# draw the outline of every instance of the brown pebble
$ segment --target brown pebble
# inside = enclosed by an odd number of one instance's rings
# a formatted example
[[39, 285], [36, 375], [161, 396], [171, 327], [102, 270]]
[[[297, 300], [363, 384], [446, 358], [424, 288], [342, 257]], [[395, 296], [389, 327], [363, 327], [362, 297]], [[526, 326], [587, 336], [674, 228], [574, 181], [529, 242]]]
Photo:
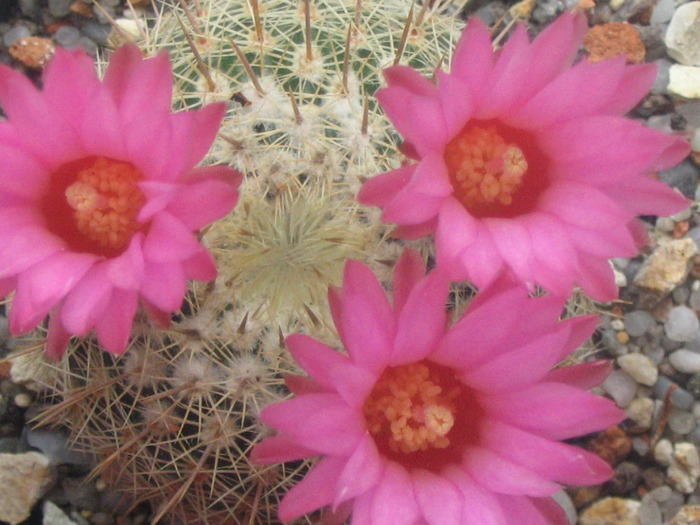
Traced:
[[673, 238], [680, 238], [684, 236], [690, 229], [690, 225], [689, 221], [681, 221], [676, 223], [675, 222], [673, 233]]
[[586, 487], [573, 487], [568, 490], [570, 496], [575, 507], [579, 509], [589, 504], [599, 498], [601, 491], [601, 486], [590, 486]]
[[670, 525], [697, 525], [700, 521], [700, 506], [692, 505], [687, 505], [682, 507], [672, 520]]
[[53, 55], [55, 51], [55, 47], [53, 43], [50, 39], [34, 36], [19, 38], [9, 49], [10, 55], [28, 67], [34, 69], [41, 69]]
[[584, 46], [589, 55], [589, 61], [596, 62], [624, 54], [630, 63], [638, 63], [643, 62], [646, 51], [645, 47], [636, 28], [628, 23], [609, 22], [605, 24], [597, 25], [590, 28], [584, 38]]
[[631, 438], [618, 426], [612, 426], [601, 433], [590, 441], [590, 446], [591, 450], [614, 467], [631, 452], [632, 448]]
[[624, 331], [621, 331], [616, 334], [616, 337], [619, 343], [623, 344], [623, 345], [628, 343], [630, 339], [630, 337], [628, 333]]
[[81, 0], [77, 0], [70, 5], [70, 11], [77, 14], [87, 18], [90, 18], [94, 16], [93, 10], [91, 5]]

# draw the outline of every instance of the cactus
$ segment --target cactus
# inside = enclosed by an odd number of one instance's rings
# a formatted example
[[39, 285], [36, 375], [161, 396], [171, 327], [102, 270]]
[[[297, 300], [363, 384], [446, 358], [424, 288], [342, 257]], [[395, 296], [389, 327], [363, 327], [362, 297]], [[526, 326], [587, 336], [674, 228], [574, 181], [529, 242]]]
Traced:
[[[353, 198], [365, 177], [399, 166], [398, 140], [372, 96], [382, 83], [381, 69], [394, 63], [408, 64], [429, 74], [449, 56], [463, 25], [457, 14], [462, 3], [447, 0], [411, 5], [404, 0], [247, 0], [195, 0], [189, 3], [163, 3], [139, 43], [146, 54], [169, 50], [176, 79], [176, 105], [182, 109], [224, 100], [230, 108], [207, 162], [231, 164], [246, 175], [236, 211], [202, 232], [202, 240], [217, 258], [220, 276], [210, 285], [193, 284], [184, 307], [169, 330], [156, 329], [144, 320], [138, 322], [127, 354], [120, 358], [104, 353], [91, 338], [74, 343], [61, 363], [51, 365], [54, 381], [48, 388], [54, 403], [37, 421], [44, 425], [69, 423], [73, 445], [96, 456], [95, 472], [134, 503], [150, 502], [156, 519], [169, 523], [275, 524], [278, 499], [310, 468], [307, 462], [267, 467], [251, 465], [247, 452], [269, 431], [257, 420], [260, 407], [287, 396], [283, 374], [298, 371], [282, 343], [287, 333], [304, 332], [337, 345], [326, 300], [327, 286], [339, 284], [347, 258], [363, 259], [386, 281], [403, 244], [390, 239], [388, 228], [378, 220], [378, 211], [360, 207]], [[431, 245], [423, 240], [415, 244], [429, 255]], [[318, 516], [310, 516], [297, 523], [316, 523]]]

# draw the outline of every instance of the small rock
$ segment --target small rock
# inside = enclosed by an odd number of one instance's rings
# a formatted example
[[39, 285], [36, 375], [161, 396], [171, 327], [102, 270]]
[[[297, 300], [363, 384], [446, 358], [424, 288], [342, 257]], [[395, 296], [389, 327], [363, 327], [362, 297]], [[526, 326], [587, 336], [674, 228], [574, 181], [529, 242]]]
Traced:
[[691, 394], [663, 375], [660, 375], [656, 384], [654, 385], [653, 390], [657, 398], [663, 398], [672, 386], [676, 384], [676, 388], [671, 393], [670, 399], [674, 406], [686, 410], [690, 410], [695, 401], [694, 397]]
[[54, 481], [54, 474], [47, 457], [37, 452], [28, 452], [21, 454], [0, 454], [0, 495], [0, 520], [15, 524], [22, 522], [29, 516], [35, 503], [39, 500]]
[[641, 469], [635, 464], [629, 461], [625, 461], [618, 464], [615, 468], [613, 478], [605, 484], [610, 494], [615, 495], [622, 496], [635, 490], [641, 484]]
[[668, 471], [668, 483], [675, 489], [684, 494], [690, 494], [696, 489], [698, 480], [700, 477], [700, 459], [697, 448], [691, 443], [676, 443]]
[[674, 352], [669, 356], [669, 360], [672, 366], [678, 371], [683, 373], [692, 374], [700, 372], [700, 354], [682, 348]]
[[631, 402], [627, 409], [627, 416], [636, 423], [640, 430], [647, 430], [651, 428], [653, 420], [654, 410], [654, 401], [649, 398], [637, 398]]
[[641, 502], [633, 500], [615, 497], [608, 497], [596, 502], [582, 512], [579, 521], [580, 525], [640, 525], [640, 519], [639, 514]]
[[670, 21], [676, 9], [676, 5], [674, 0], [659, 0], [654, 7], [651, 15], [650, 24], [653, 25], [663, 24]]
[[684, 342], [689, 341], [694, 338], [697, 333], [700, 329], [700, 321], [694, 311], [686, 306], [681, 305], [672, 308], [664, 325], [665, 332], [668, 338], [675, 341]]
[[634, 379], [624, 371], [620, 370], [615, 370], [608, 376], [602, 385], [606, 392], [615, 400], [616, 404], [622, 408], [627, 407], [633, 400], [637, 390], [637, 385]]
[[629, 62], [638, 63], [644, 60], [646, 50], [638, 32], [634, 26], [628, 23], [609, 22], [609, 23], [594, 26], [589, 29], [584, 39], [584, 46], [589, 55], [589, 61], [596, 62], [624, 54]]
[[26, 37], [31, 36], [30, 30], [26, 27], [22, 25], [16, 25], [11, 28], [3, 33], [2, 37], [2, 41], [5, 47], [9, 47], [17, 41], [18, 39]]
[[663, 525], [663, 520], [661, 511], [658, 503], [648, 494], [647, 494], [642, 498], [639, 512], [640, 518], [640, 525]]
[[700, 67], [689, 66], [674, 64], [669, 68], [669, 80], [668, 91], [673, 94], [689, 99], [700, 99]]
[[671, 463], [673, 455], [673, 444], [667, 439], [660, 439], [656, 444], [654, 448], [654, 457], [657, 463], [663, 466], [669, 466]]
[[33, 36], [18, 39], [8, 50], [11, 56], [22, 63], [26, 66], [33, 69], [41, 69], [53, 55], [55, 51], [55, 47], [53, 43], [50, 39]]
[[70, 7], [73, 0], [48, 0], [48, 8], [50, 13], [53, 17], [60, 18], [64, 17], [70, 14]]
[[698, 525], [700, 522], [700, 506], [694, 505], [684, 505], [679, 511], [673, 519], [670, 525]]
[[81, 36], [80, 32], [77, 28], [67, 25], [63, 25], [55, 32], [54, 36], [55, 42], [59, 45], [67, 48], [71, 48], [77, 43]]
[[612, 426], [601, 433], [591, 440], [590, 446], [592, 451], [610, 464], [614, 466], [627, 456], [632, 450], [631, 438], [618, 426]]
[[658, 247], [654, 251], [642, 265], [634, 279], [634, 283], [638, 286], [662, 296], [669, 294], [681, 283], [687, 278], [689, 270], [689, 263], [698, 250], [698, 248], [692, 239], [678, 239]]
[[695, 419], [692, 414], [686, 411], [675, 408], [670, 413], [668, 422], [669, 428], [675, 433], [681, 435], [689, 434], [695, 427]]
[[638, 337], [644, 334], [655, 325], [655, 321], [652, 315], [648, 312], [644, 310], [635, 310], [625, 314], [623, 320], [625, 328], [629, 335], [634, 337]]
[[692, 1], [684, 4], [677, 8], [666, 31], [665, 40], [668, 55], [680, 63], [689, 66], [700, 66], [700, 1]]
[[43, 520], [42, 525], [76, 525], [76, 523], [72, 520], [56, 505], [46, 500], [43, 505]]
[[658, 378], [658, 370], [654, 363], [645, 355], [638, 353], [630, 353], [617, 358], [617, 362], [622, 369], [638, 383], [647, 386], [653, 386], [656, 382]]

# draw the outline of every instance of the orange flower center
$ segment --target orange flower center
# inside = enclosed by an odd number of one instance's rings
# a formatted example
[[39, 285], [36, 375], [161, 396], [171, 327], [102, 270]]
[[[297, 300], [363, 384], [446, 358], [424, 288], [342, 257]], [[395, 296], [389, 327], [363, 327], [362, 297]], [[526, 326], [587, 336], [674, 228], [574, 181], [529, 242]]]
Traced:
[[526, 131], [507, 127], [497, 121], [471, 121], [445, 146], [444, 159], [453, 189], [453, 196], [473, 215], [481, 217], [513, 217], [530, 211], [535, 207], [538, 196], [547, 185], [548, 160], [540, 151], [533, 135]]
[[43, 205], [50, 228], [65, 240], [77, 251], [94, 253], [107, 256], [117, 255], [127, 247], [133, 235], [145, 227], [136, 219], [147, 199], [137, 185], [144, 176], [130, 163], [102, 157], [90, 157], [63, 165], [53, 175], [52, 188]]
[[451, 182], [455, 190], [455, 196], [468, 209], [476, 205], [489, 204], [496, 202], [506, 206], [512, 204], [514, 194], [519, 188], [528, 169], [528, 163], [523, 151], [517, 144], [509, 143], [491, 126], [484, 127], [475, 126], [461, 131], [447, 146], [444, 154]]
[[437, 371], [432, 370], [425, 361], [387, 369], [379, 379], [364, 405], [364, 413], [369, 431], [374, 437], [384, 438], [391, 452], [408, 454], [429, 449], [446, 449], [450, 444], [450, 433], [455, 424], [457, 412], [454, 401], [461, 393], [461, 389], [454, 380], [449, 385], [442, 385], [442, 379]]

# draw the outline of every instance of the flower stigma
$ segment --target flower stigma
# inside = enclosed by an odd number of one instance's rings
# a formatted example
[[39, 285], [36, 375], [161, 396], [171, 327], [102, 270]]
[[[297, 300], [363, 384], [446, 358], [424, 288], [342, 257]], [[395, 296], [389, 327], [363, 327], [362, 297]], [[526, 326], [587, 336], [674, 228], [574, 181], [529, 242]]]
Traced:
[[518, 191], [528, 170], [528, 162], [523, 151], [518, 144], [507, 141], [494, 126], [486, 125], [466, 126], [446, 147], [444, 156], [450, 180], [454, 188], [454, 196], [468, 209], [486, 205], [497, 204], [508, 206], [513, 203], [513, 194]]
[[78, 232], [102, 249], [111, 251], [123, 249], [127, 246], [131, 238], [142, 226], [137, 220], [138, 214], [146, 200], [137, 183], [142, 177], [141, 173], [129, 163], [98, 157], [92, 163], [78, 171], [75, 181], [65, 189], [65, 198], [73, 213], [73, 218]]
[[389, 368], [383, 372], [364, 404], [364, 414], [369, 432], [377, 438], [384, 440], [392, 452], [405, 454], [432, 449], [446, 449], [450, 444], [450, 432], [455, 424], [456, 408], [453, 400], [461, 394], [461, 389], [453, 380], [446, 389], [439, 374], [424, 361], [396, 367]]

